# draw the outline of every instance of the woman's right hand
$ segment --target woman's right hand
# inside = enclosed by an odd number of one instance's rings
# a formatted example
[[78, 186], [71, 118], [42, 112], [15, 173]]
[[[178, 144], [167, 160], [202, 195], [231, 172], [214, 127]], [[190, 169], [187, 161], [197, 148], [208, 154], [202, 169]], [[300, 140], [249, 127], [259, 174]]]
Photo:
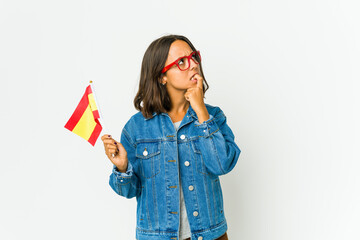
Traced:
[[114, 140], [111, 136], [112, 135], [103, 135], [101, 138], [104, 144], [105, 152], [107, 156], [120, 172], [126, 172], [128, 164], [127, 152], [126, 151], [122, 144]]

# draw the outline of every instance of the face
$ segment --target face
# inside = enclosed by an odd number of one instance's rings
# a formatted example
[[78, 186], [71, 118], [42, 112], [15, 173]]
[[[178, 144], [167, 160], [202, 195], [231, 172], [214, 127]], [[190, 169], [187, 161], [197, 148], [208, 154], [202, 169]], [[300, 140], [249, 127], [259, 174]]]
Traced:
[[[192, 76], [197, 73], [200, 74], [200, 66], [192, 60], [190, 62], [190, 66], [186, 71], [182, 71], [175, 65], [168, 70], [165, 75], [162, 79], [162, 83], [166, 83], [166, 86], [169, 91], [178, 90], [182, 91], [192, 87], [196, 87], [196, 81], [191, 80]], [[171, 44], [165, 66], [172, 63], [180, 57], [186, 56], [190, 55], [193, 51], [188, 44], [184, 41], [180, 40], [176, 40]]]

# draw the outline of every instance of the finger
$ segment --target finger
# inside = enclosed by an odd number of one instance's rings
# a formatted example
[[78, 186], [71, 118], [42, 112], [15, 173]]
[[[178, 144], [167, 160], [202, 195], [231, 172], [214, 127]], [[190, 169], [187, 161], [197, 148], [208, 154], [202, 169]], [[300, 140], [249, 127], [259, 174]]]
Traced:
[[107, 139], [103, 140], [103, 143], [106, 144], [110, 144], [115, 145], [115, 140], [111, 138], [109, 139]]
[[190, 97], [192, 93], [197, 89], [194, 88], [191, 88], [187, 89], [187, 90], [184, 94], [184, 96], [186, 96]]
[[120, 144], [115, 140], [113, 140], [113, 144], [115, 145], [113, 145], [118, 152], [119, 150], [118, 144]]
[[117, 150], [118, 149], [116, 145], [108, 145], [107, 149], [112, 150]]
[[117, 145], [116, 144], [118, 152], [121, 152], [121, 154], [124, 154], [122, 155], [127, 156], [127, 152], [123, 145], [121, 143], [117, 142], [116, 141]]
[[111, 153], [115, 153], [115, 155], [119, 152], [119, 148], [115, 145], [109, 145], [106, 149], [106, 151], [111, 151]]
[[112, 156], [112, 154], [108, 152], [105, 152], [107, 156], [110, 160], [113, 160], [114, 156]]
[[203, 78], [198, 74], [196, 75], [197, 83], [197, 87], [201, 89], [203, 89]]
[[119, 151], [118, 147], [115, 143], [115, 141], [111, 142], [113, 143], [106, 144], [106, 148], [105, 149], [106, 151], [110, 151], [110, 150], [114, 152], [112, 153], [117, 153]]
[[101, 139], [102, 140], [104, 141], [106, 139], [111, 138], [111, 135], [107, 134], [106, 134], [102, 136]]
[[107, 155], [110, 160], [113, 160], [119, 152], [117, 148], [109, 148], [105, 150], [105, 154]]
[[122, 144], [119, 142], [115, 141], [117, 149], [119, 150], [122, 149], [120, 150], [125, 150], [126, 151]]
[[185, 98], [188, 102], [189, 100], [189, 93], [187, 91], [184, 95]]
[[117, 151], [117, 149], [108, 149], [108, 151], [107, 152], [111, 154], [111, 155], [116, 153]]

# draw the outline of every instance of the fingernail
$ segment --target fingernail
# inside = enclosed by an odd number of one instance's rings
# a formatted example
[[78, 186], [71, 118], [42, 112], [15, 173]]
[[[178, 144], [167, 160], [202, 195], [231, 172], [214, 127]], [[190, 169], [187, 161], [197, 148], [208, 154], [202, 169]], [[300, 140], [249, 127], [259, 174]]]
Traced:
[[116, 141], [113, 142], [116, 144]]
[[108, 137], [111, 137], [111, 135], [108, 135]]

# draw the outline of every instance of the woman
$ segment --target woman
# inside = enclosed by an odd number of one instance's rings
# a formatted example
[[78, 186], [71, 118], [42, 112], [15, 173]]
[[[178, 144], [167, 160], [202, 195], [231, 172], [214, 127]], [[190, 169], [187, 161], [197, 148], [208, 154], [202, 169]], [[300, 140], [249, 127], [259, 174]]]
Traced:
[[131, 117], [122, 130], [120, 143], [116, 141], [109, 135], [102, 136], [106, 154], [114, 165], [109, 183], [113, 190], [118, 194], [127, 198], [137, 197], [137, 217], [136, 240], [171, 240], [196, 239], [200, 240], [227, 239], [227, 223], [224, 215], [222, 191], [220, 185], [219, 176], [230, 172], [236, 164], [239, 156], [240, 150], [234, 141], [234, 135], [226, 122], [226, 118], [221, 109], [204, 103], [204, 93], [209, 88], [202, 71], [200, 54], [186, 37], [177, 35], [168, 35], [155, 40], [150, 45], [146, 51], [142, 63], [139, 89], [134, 101], [135, 108], [140, 111]]

